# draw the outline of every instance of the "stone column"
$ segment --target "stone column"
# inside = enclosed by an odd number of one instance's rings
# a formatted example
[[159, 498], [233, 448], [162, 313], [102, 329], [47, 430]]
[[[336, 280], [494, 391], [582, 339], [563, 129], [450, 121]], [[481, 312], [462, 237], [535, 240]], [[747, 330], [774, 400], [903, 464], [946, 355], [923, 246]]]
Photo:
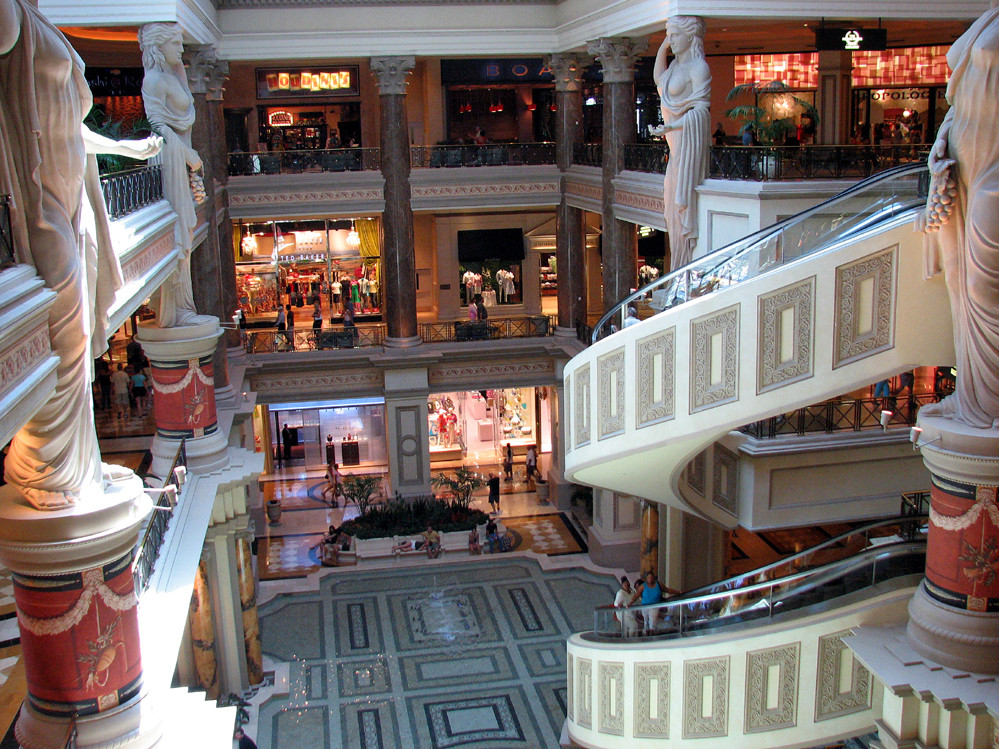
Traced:
[[[196, 120], [192, 129], [192, 144], [202, 157], [209, 227], [205, 240], [192, 256], [192, 282], [195, 301], [199, 311], [228, 323], [236, 307], [234, 254], [232, 250], [231, 225], [227, 216], [227, 194], [224, 188], [228, 175], [222, 108], [222, 98], [229, 63], [218, 59], [216, 47], [209, 45], [195, 45], [187, 48], [186, 57], [188, 82], [195, 101]], [[230, 331], [217, 344], [214, 356], [214, 375], [217, 402], [231, 400], [235, 395], [229, 382], [227, 348], [234, 344], [230, 337], [234, 335], [238, 341], [238, 331]], [[216, 221], [221, 212], [223, 221]]]
[[621, 38], [603, 38], [589, 44], [588, 50], [601, 64], [603, 76], [603, 162], [602, 253], [603, 309], [607, 311], [624, 298], [637, 283], [637, 235], [634, 225], [615, 218], [613, 181], [624, 168], [624, 146], [635, 141], [634, 67], [636, 59], [647, 47], [647, 42]]
[[137, 337], [151, 363], [156, 431], [151, 449], [153, 459], [150, 471], [161, 478], [168, 472], [180, 443], [184, 440], [188, 469], [197, 472], [210, 472], [225, 467], [228, 461], [226, 437], [219, 431], [215, 401], [213, 361], [221, 331], [216, 319], [200, 317], [197, 324], [168, 328], [140, 324]]
[[556, 252], [558, 267], [558, 326], [563, 334], [574, 336], [576, 321], [586, 321], [585, 236], [581, 209], [569, 206], [567, 199], [567, 172], [571, 166], [574, 146], [583, 141], [583, 123], [581, 85], [582, 75], [590, 59], [582, 56], [567, 53], [550, 55], [546, 61], [555, 76], [556, 125], [555, 129], [556, 151], [556, 163], [560, 171], [560, 201], [557, 215]]
[[659, 508], [658, 503], [642, 499], [641, 530], [641, 550], [640, 569], [643, 574], [654, 570], [659, 576]]
[[244, 647], [248, 680], [250, 685], [256, 685], [263, 681], [263, 667], [256, 594], [257, 590], [251, 552], [251, 530], [235, 534], [235, 550], [243, 628]]
[[845, 51], [820, 51], [818, 63], [818, 88], [815, 99], [815, 105], [819, 115], [818, 135], [817, 143], [829, 145], [848, 144], [850, 140], [849, 124], [850, 120], [852, 76], [852, 53]]
[[425, 496], [431, 493], [430, 472], [429, 432], [427, 418], [427, 400], [429, 395], [428, 374], [425, 368], [386, 370], [385, 375], [385, 408], [387, 447], [391, 490], [405, 497]]
[[919, 441], [924, 461], [932, 477], [931, 504], [925, 578], [910, 603], [907, 639], [917, 652], [938, 664], [979, 673], [999, 673], [999, 505], [996, 500], [999, 489], [999, 429], [976, 429], [954, 420], [921, 415], [918, 422], [922, 430]]
[[0, 559], [12, 573], [28, 693], [14, 732], [23, 747], [62, 749], [75, 714], [79, 747], [146, 747], [155, 744], [161, 731], [149, 707], [151, 701], [143, 686], [136, 596], [131, 564], [139, 526], [152, 507], [139, 478], [134, 476], [111, 483], [100, 497], [91, 496], [65, 510], [42, 512], [30, 508], [13, 486], [0, 487]]
[[192, 646], [194, 653], [196, 688], [205, 690], [207, 699], [217, 699], [220, 693], [215, 642], [216, 634], [210, 582], [205, 560], [201, 559], [195, 579], [190, 608], [189, 622]]
[[377, 78], [380, 96], [381, 168], [385, 183], [385, 193], [383, 266], [385, 273], [382, 290], [387, 328], [386, 347], [404, 347], [418, 345], [422, 342], [418, 334], [416, 311], [416, 276], [410, 182], [410, 162], [408, 122], [405, 100], [407, 77], [415, 65], [414, 57], [380, 57], [371, 59], [371, 69]]

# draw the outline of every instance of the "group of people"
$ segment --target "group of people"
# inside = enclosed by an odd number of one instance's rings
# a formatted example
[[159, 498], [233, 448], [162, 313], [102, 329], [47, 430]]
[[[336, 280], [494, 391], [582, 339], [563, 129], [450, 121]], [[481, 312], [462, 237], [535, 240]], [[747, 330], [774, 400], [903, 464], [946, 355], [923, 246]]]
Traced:
[[339, 566], [339, 556], [342, 551], [349, 551], [351, 544], [351, 538], [339, 528], [332, 523], [319, 541], [313, 548], [319, 550], [320, 562], [323, 566]]
[[108, 354], [94, 360], [94, 381], [97, 386], [95, 397], [96, 409], [104, 411], [110, 411], [117, 420], [125, 420], [134, 414], [139, 417], [143, 417], [150, 411], [152, 391], [151, 373], [149, 361], [142, 352], [138, 343], [133, 341], [129, 346], [127, 354], [127, 363], [116, 363]]
[[440, 534], [432, 526], [428, 524], [427, 529], [420, 534], [422, 541], [410, 540], [405, 540], [392, 547], [392, 554], [403, 552], [416, 551], [425, 551], [429, 559], [435, 559], [440, 556], [442, 549]]
[[[537, 448], [533, 444], [528, 446], [525, 457], [525, 480], [532, 481], [536, 478], [541, 478], [541, 475], [537, 467], [538, 463]], [[514, 455], [511, 443], [507, 442], [504, 448], [502, 465], [504, 474], [504, 481], [513, 481], [513, 473]], [[496, 511], [499, 511], [498, 486], [498, 478], [497, 481]], [[489, 503], [492, 504], [491, 498]]]
[[654, 633], [656, 622], [660, 612], [660, 608], [650, 608], [655, 604], [662, 603], [664, 591], [672, 593], [663, 587], [658, 580], [656, 572], [651, 570], [642, 577], [635, 578], [634, 588], [626, 575], [620, 578], [621, 586], [615, 595], [614, 608], [627, 608], [638, 603], [646, 607], [637, 612], [619, 612], [614, 616], [621, 625], [623, 636], [635, 635], [639, 633], [639, 620], [635, 613], [641, 613], [641, 634], [650, 635]]
[[481, 294], [477, 294], [469, 306], [469, 320], [473, 322], [478, 321], [486, 321], [488, 318], [488, 311], [485, 305]]

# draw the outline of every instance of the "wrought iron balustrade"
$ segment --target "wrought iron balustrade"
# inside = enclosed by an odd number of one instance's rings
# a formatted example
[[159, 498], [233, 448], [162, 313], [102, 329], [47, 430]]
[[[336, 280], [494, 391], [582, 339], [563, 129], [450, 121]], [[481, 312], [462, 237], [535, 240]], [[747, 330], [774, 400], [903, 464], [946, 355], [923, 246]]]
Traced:
[[625, 163], [625, 169], [635, 171], [651, 173], [665, 173], [669, 155], [668, 145], [664, 142], [656, 143], [634, 144], [627, 144], [624, 151]]
[[275, 328], [246, 330], [243, 342], [247, 352], [252, 354], [341, 349], [349, 349], [362, 347], [381, 346], [387, 333], [387, 327], [382, 323], [354, 326], [325, 327], [320, 329], [304, 328], [294, 328], [280, 331]]
[[510, 144], [419, 146], [411, 148], [411, 167], [416, 168], [445, 168], [491, 166], [550, 165], [555, 163], [555, 143], [512, 143]]
[[186, 447], [183, 440], [159, 489], [164, 489], [169, 485], [176, 486], [175, 495], [165, 491], [156, 491], [156, 501], [136, 549], [132, 565], [133, 576], [136, 593], [141, 595], [147, 588], [175, 507], [180, 498], [183, 488], [176, 480], [175, 469], [180, 466], [186, 466]]
[[856, 431], [881, 428], [881, 414], [884, 409], [892, 412], [888, 428], [915, 425], [920, 406], [938, 401], [940, 397], [932, 393], [910, 395], [906, 396], [862, 399], [836, 399], [807, 406], [743, 426], [741, 431], [758, 439], [768, 439], [788, 435], [804, 435], [810, 433], [830, 433], [840, 431]]
[[858, 145], [760, 146], [723, 146], [710, 148], [709, 178], [758, 181], [813, 179], [842, 179], [865, 178], [887, 169], [910, 163], [925, 162], [929, 146], [921, 144], [913, 145], [892, 144], [873, 146]]
[[109, 217], [113, 220], [119, 219], [141, 208], [163, 199], [161, 167], [157, 165], [149, 165], [128, 170], [102, 175], [100, 181]]
[[228, 154], [228, 167], [230, 176], [269, 174], [286, 174], [361, 171], [380, 171], [380, 148], [349, 148], [249, 153], [238, 152]]
[[478, 321], [445, 321], [419, 324], [420, 335], [424, 343], [455, 342], [548, 336], [553, 335], [556, 321], [554, 316], [544, 315], [509, 318], [494, 318]]
[[573, 149], [572, 163], [583, 166], [602, 167], [602, 144], [597, 143], [595, 144], [574, 144]]

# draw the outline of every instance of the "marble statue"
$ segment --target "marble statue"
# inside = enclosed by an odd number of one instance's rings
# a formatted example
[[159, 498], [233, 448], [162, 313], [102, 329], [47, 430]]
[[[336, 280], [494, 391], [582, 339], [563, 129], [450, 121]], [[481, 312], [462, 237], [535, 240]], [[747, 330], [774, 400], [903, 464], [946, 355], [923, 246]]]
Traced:
[[999, 221], [999, 131], [995, 130], [999, 111], [999, 2], [993, 0], [992, 5], [952, 46], [947, 56], [952, 72], [946, 93], [950, 108], [940, 128], [928, 160], [933, 185], [922, 225], [927, 232], [929, 272], [944, 271], [950, 298], [955, 342], [957, 385], [955, 392], [940, 403], [922, 407], [921, 415], [947, 416], [972, 427], [989, 428], [999, 425]]
[[114, 153], [140, 159], [156, 154], [162, 140], [156, 136], [140, 141], [112, 141], [90, 132], [81, 122], [92, 107], [92, 96], [84, 77], [84, 64], [63, 35], [27, 0], [0, 0], [0, 192], [12, 194], [12, 224], [17, 262], [32, 265], [40, 277], [57, 296], [48, 318], [51, 350], [59, 356], [54, 393], [14, 437], [5, 464], [5, 479], [38, 509], [58, 509], [101, 493], [105, 482], [128, 477], [131, 471], [101, 464], [94, 423], [91, 388], [93, 359], [107, 348], [107, 312], [122, 281], [121, 268], [112, 246], [94, 153]]
[[[711, 74], [704, 56], [703, 41], [706, 26], [701, 18], [689, 16], [673, 16], [668, 19], [666, 37], [657, 54], [654, 69], [654, 78], [660, 95], [663, 126], [649, 129], [652, 135], [664, 135], [669, 147], [669, 155], [664, 181], [664, 215], [671, 251], [671, 270], [691, 262], [697, 238], [697, 217], [696, 187], [706, 178], [710, 140], [710, 124], [709, 115]], [[669, 49], [675, 57], [667, 68], [666, 62]]]
[[192, 323], [197, 315], [193, 295], [190, 263], [196, 225], [195, 198], [203, 198], [203, 186], [197, 173], [203, 164], [199, 155], [192, 145], [191, 134], [195, 119], [194, 99], [189, 87], [183, 61], [183, 38], [179, 25], [174, 23], [152, 23], [141, 27], [138, 35], [144, 70], [142, 93], [146, 116], [165, 140], [161, 158], [163, 193], [177, 215], [175, 239], [179, 254], [177, 269], [160, 290], [157, 325], [166, 328]]

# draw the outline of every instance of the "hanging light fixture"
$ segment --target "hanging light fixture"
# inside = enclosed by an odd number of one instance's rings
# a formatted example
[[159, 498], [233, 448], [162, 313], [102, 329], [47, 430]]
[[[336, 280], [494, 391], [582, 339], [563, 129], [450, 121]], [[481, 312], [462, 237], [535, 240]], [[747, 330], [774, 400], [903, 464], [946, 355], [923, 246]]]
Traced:
[[346, 241], [347, 246], [353, 249], [357, 249], [360, 245], [360, 237], [355, 227], [354, 220], [351, 218], [351, 229], [347, 236]]

